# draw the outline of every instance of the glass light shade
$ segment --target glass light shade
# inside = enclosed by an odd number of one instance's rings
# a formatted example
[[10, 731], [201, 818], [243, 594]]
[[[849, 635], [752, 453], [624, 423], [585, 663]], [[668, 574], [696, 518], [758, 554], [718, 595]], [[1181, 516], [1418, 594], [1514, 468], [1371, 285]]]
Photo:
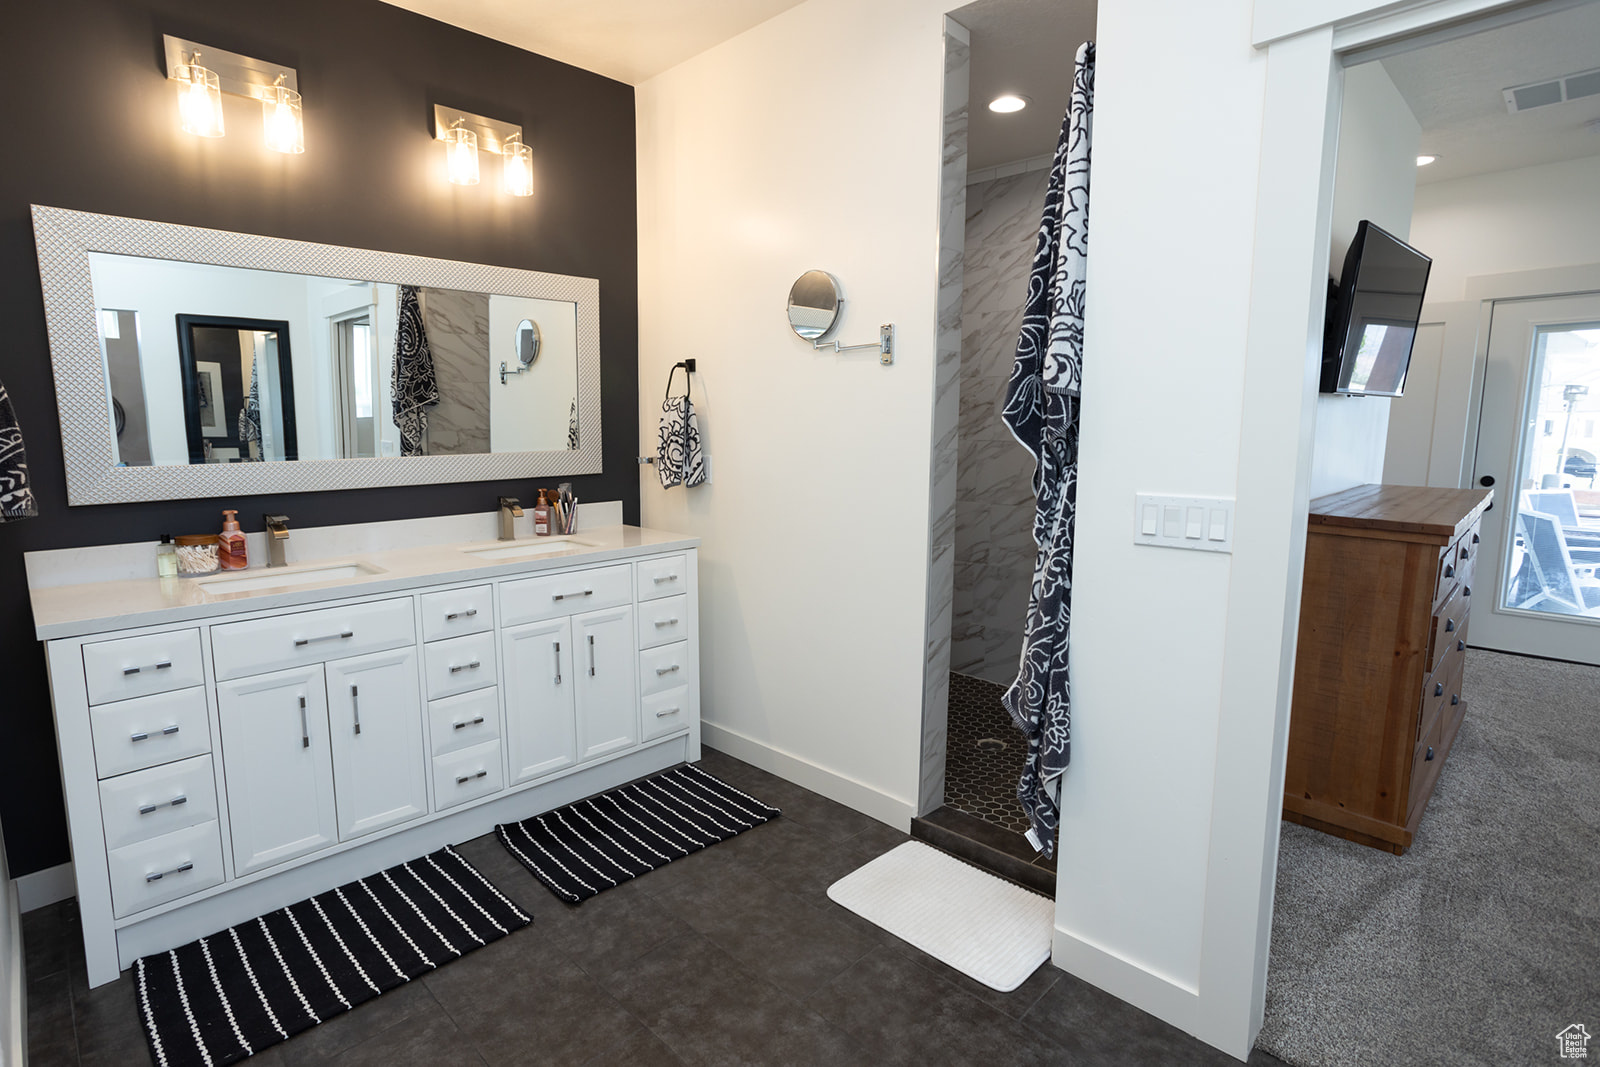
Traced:
[[532, 154], [529, 146], [519, 140], [508, 140], [503, 147], [505, 191], [510, 195], [520, 197], [532, 196], [533, 191]]
[[280, 85], [267, 88], [262, 100], [265, 144], [271, 150], [287, 154], [304, 153], [303, 125], [300, 93]]
[[450, 183], [460, 185], [476, 185], [480, 181], [476, 133], [460, 127], [452, 127], [445, 132], [447, 159], [447, 172]]
[[219, 78], [215, 72], [192, 62], [179, 68], [175, 79], [179, 84], [180, 112], [183, 130], [197, 136], [214, 138], [224, 136], [224, 125]]

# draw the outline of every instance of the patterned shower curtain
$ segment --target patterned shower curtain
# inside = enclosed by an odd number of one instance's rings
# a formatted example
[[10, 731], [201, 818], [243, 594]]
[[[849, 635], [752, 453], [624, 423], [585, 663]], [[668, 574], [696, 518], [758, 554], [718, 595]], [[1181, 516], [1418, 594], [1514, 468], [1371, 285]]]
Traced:
[[1069, 636], [1084, 311], [1095, 45], [1088, 41], [1078, 49], [1073, 91], [1056, 150], [1030, 278], [1027, 302], [1002, 418], [1036, 462], [1033, 484], [1037, 500], [1032, 534], [1038, 547], [1018, 675], [1002, 699], [1018, 728], [1028, 736], [1029, 752], [1017, 793], [1032, 825], [1027, 835], [1036, 849], [1053, 856], [1060, 811], [1050, 789], [1068, 765], [1070, 752]]
[[436, 405], [441, 398], [421, 312], [418, 286], [401, 286], [399, 290], [397, 331], [391, 379], [394, 421], [401, 437], [401, 456], [421, 456], [425, 454], [425, 436], [428, 422], [427, 405]]

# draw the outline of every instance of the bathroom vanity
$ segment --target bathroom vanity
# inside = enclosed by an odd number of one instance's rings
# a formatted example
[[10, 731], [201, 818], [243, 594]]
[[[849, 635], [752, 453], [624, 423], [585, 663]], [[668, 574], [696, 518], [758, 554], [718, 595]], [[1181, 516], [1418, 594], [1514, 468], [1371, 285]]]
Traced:
[[[35, 623], [46, 646], [90, 985], [107, 983], [138, 957], [178, 945], [433, 850], [699, 756], [697, 538], [613, 525], [568, 537], [421, 545], [199, 579], [128, 578], [61, 585], [62, 560], [28, 561]], [[55, 584], [33, 578], [55, 568]]]

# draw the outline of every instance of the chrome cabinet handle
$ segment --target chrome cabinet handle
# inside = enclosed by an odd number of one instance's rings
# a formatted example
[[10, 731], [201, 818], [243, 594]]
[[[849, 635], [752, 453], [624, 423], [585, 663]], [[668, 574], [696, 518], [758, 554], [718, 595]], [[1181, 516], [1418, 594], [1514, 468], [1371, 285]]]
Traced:
[[349, 639], [353, 636], [353, 632], [349, 630], [345, 630], [339, 633], [307, 638], [297, 638], [294, 642], [295, 647], [303, 647], [316, 642], [335, 640]]
[[682, 709], [678, 707], [674, 707], [662, 710], [655, 712], [655, 717], [660, 718], [679, 713]]
[[657, 668], [655, 673], [659, 676], [679, 671], [681, 669], [681, 665], [675, 664], [671, 666], [663, 668]]
[[[149, 739], [150, 735], [147, 731], [143, 731], [130, 734], [130, 742], [136, 743]], [[164, 736], [170, 736], [179, 733], [180, 729], [180, 725], [174, 724], [163, 728], [159, 733]]]
[[677, 618], [672, 618], [668, 619], [655, 621], [654, 626], [660, 628], [678, 624], [680, 620]]
[[561, 667], [561, 660], [560, 656], [561, 646], [559, 642], [554, 642], [553, 647], [555, 663], [555, 669], [554, 684], [558, 685], [562, 684]]
[[459, 618], [468, 618], [476, 616], [478, 612], [477, 608], [472, 608], [462, 611], [448, 613], [445, 617], [447, 621], [454, 621]]
[[351, 688], [352, 709], [354, 722], [354, 734], [361, 734], [361, 725], [359, 715], [358, 687], [352, 683]]
[[152, 804], [146, 804], [139, 807], [139, 815], [145, 815], [150, 814], [165, 806], [177, 807], [186, 804], [187, 800], [186, 795], [181, 794], [168, 801]]
[[485, 721], [485, 717], [480, 715], [470, 720], [457, 721], [452, 724], [452, 728], [456, 730], [481, 724]]
[[552, 594], [552, 601], [561, 601], [566, 599], [593, 596], [593, 589], [586, 589], [581, 592]]
[[177, 867], [164, 872], [153, 872], [146, 875], [146, 879], [147, 883], [158, 881], [167, 876], [186, 872], [192, 870], [194, 865], [192, 862], [185, 862]]
[[592, 634], [587, 636], [587, 641], [590, 661], [589, 674], [592, 678], [596, 674], [595, 657], [595, 638]]
[[477, 659], [466, 664], [460, 665], [453, 665], [449, 667], [449, 673], [453, 675], [464, 671], [473, 670], [478, 670], [481, 666], [481, 662]]
[[309, 748], [309, 732], [308, 727], [306, 699], [303, 695], [299, 697], [299, 705], [300, 715], [302, 722], [302, 748]]
[[657, 576], [652, 579], [655, 584], [660, 584], [665, 582], [677, 580], [679, 576], [676, 573], [664, 576]]
[[473, 774], [463, 776], [459, 776], [455, 779], [458, 785], [465, 784], [476, 779], [485, 777], [487, 773], [487, 769], [483, 769]]
[[122, 668], [122, 673], [125, 677], [141, 673], [144, 669], [157, 670], [163, 670], [172, 668], [172, 662], [169, 660], [156, 663], [147, 668], [138, 666]]

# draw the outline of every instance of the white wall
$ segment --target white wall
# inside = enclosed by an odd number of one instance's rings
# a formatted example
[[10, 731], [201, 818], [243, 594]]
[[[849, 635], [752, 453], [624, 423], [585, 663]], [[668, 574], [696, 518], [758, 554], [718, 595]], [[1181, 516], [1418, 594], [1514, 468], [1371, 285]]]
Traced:
[[[489, 296], [490, 447], [493, 452], [561, 450], [567, 447], [570, 406], [577, 393], [576, 303], [500, 295]], [[523, 374], [510, 374], [502, 386], [499, 368], [504, 361], [513, 370], [519, 366], [514, 340], [516, 328], [524, 318], [536, 323], [541, 331], [541, 348], [534, 362]]]
[[[1338, 158], [1334, 190], [1330, 275], [1340, 278], [1346, 253], [1362, 218], [1370, 220], [1404, 240], [1411, 228], [1420, 126], [1381, 64], [1373, 62], [1349, 68], [1345, 73], [1344, 102], [1340, 120]], [[1318, 398], [1311, 493], [1314, 497], [1358, 485], [1383, 481], [1390, 399], [1325, 395]]]
[[13, 1062], [20, 1065], [24, 1058], [22, 1054], [26, 1039], [26, 1022], [23, 1009], [26, 978], [20, 965], [21, 956], [20, 927], [14, 883], [10, 879], [2, 842], [0, 842], [0, 1065]]

